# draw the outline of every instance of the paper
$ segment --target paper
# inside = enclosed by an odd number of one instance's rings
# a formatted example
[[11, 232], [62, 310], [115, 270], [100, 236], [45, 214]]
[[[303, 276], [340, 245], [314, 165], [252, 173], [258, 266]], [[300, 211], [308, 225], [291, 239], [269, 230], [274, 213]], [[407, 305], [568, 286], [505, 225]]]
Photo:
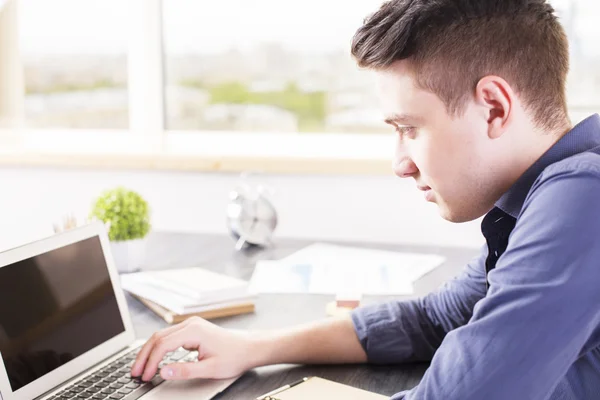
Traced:
[[425, 274], [441, 264], [444, 260], [443, 256], [426, 254], [405, 253], [331, 245], [317, 243], [299, 251], [286, 258], [276, 261], [258, 261], [250, 285], [250, 291], [257, 293], [309, 293], [318, 294], [359, 293], [367, 295], [404, 295], [413, 293], [413, 283]]

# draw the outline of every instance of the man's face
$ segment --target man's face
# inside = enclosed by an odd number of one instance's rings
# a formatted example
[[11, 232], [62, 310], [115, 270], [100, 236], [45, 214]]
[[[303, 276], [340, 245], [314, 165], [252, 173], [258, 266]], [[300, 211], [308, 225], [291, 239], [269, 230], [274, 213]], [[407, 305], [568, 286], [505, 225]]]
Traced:
[[488, 135], [488, 115], [473, 101], [469, 101], [462, 115], [455, 117], [449, 115], [442, 100], [431, 92], [418, 88], [408, 66], [403, 62], [398, 62], [390, 69], [377, 72], [383, 108], [387, 122], [396, 129], [397, 140], [396, 153], [393, 164], [394, 173], [400, 177], [414, 178], [417, 188], [423, 190], [425, 199], [438, 205], [442, 217], [452, 222], [464, 222], [478, 218], [490, 210], [503, 191], [501, 163], [493, 142]]

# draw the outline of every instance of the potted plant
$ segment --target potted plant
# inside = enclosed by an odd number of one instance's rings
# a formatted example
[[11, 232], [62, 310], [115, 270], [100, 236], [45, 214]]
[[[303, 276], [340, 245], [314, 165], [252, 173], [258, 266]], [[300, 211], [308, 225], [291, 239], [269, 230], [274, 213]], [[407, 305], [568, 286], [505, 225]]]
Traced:
[[144, 258], [145, 244], [145, 239], [151, 227], [149, 213], [149, 206], [141, 195], [124, 187], [118, 187], [104, 192], [95, 200], [90, 214], [90, 218], [102, 221], [106, 224], [111, 245], [111, 250], [118, 272], [130, 272], [140, 268]]

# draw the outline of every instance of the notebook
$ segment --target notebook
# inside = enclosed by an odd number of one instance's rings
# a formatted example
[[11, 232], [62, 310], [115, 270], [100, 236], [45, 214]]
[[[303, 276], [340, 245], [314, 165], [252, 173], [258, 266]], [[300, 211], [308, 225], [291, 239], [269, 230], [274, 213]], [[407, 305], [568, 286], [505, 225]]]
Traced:
[[166, 270], [141, 272], [124, 275], [123, 279], [130, 283], [153, 287], [157, 289], [170, 291], [187, 297], [196, 300], [199, 304], [214, 301], [218, 299], [233, 297], [241, 293], [245, 293], [249, 282], [200, 268], [185, 268], [183, 269], [170, 269]]
[[159, 271], [145, 272], [121, 275], [121, 286], [133, 295], [150, 301], [177, 314], [191, 314], [206, 311], [207, 307], [215, 304], [229, 302], [254, 302], [255, 296], [248, 292], [248, 282], [198, 268], [190, 268]]
[[373, 400], [380, 400], [389, 399], [389, 397], [349, 386], [321, 378], [317, 377], [309, 377], [285, 386], [257, 398], [256, 400], [285, 400], [330, 399]]
[[255, 310], [255, 306], [253, 302], [249, 301], [221, 303], [205, 306], [203, 310], [198, 311], [186, 314], [178, 314], [147, 299], [134, 295], [132, 295], [151, 310], [164, 319], [168, 324], [177, 324], [193, 316], [197, 316], [208, 320], [213, 319], [249, 313], [253, 313]]

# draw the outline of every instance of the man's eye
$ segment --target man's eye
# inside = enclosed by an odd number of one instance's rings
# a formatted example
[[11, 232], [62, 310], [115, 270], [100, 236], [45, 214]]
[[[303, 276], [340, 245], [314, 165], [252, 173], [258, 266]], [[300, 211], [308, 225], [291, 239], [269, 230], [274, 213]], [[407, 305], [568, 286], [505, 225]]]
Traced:
[[410, 126], [396, 126], [396, 131], [404, 138], [414, 138], [415, 128]]

